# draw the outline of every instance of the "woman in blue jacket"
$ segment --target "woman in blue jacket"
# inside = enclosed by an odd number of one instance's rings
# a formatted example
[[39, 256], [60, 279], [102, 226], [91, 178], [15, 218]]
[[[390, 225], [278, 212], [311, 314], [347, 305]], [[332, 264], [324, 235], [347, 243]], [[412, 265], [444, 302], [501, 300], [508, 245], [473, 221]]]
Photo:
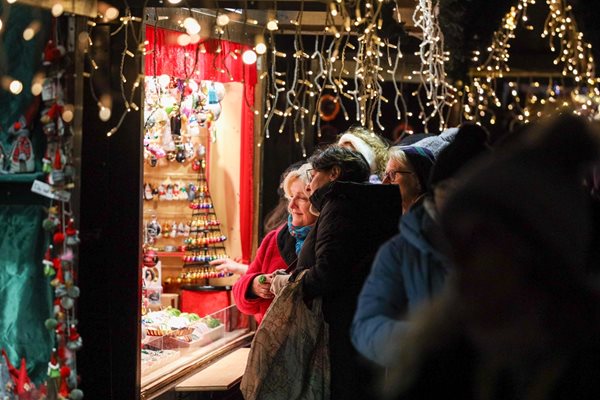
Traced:
[[447, 275], [451, 268], [451, 263], [442, 250], [444, 244], [437, 218], [437, 211], [448, 193], [455, 187], [456, 181], [452, 176], [468, 162], [488, 149], [487, 143], [488, 135], [482, 128], [472, 124], [464, 124], [460, 129], [454, 141], [441, 152], [431, 174], [429, 185], [433, 188], [433, 195], [428, 196], [422, 203], [414, 205], [400, 220], [399, 233], [381, 247], [376, 257], [369, 275], [361, 291], [351, 330], [352, 343], [361, 354], [380, 365], [388, 367], [394, 363], [402, 343], [398, 338], [408, 330], [408, 315], [416, 310], [424, 303], [442, 290]]

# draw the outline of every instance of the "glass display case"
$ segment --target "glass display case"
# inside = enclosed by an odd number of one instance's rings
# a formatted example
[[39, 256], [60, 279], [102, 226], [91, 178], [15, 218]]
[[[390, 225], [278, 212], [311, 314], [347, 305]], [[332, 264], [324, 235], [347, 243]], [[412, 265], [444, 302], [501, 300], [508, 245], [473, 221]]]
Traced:
[[141, 398], [146, 399], [152, 399], [171, 389], [178, 383], [217, 359], [239, 347], [248, 344], [252, 338], [254, 323], [253, 318], [243, 314], [233, 305], [201, 318], [194, 314], [179, 313], [177, 309], [171, 308], [149, 313], [142, 317], [141, 364]]

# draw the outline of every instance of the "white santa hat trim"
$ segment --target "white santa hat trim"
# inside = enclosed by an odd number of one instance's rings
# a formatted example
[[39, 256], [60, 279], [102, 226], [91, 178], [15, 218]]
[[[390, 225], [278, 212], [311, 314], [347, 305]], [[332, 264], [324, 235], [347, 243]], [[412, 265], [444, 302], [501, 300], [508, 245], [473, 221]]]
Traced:
[[338, 145], [342, 146], [346, 143], [350, 143], [356, 150], [364, 156], [369, 165], [371, 173], [375, 173], [377, 170], [375, 154], [371, 148], [366, 142], [354, 135], [350, 133], [345, 133], [339, 138]]

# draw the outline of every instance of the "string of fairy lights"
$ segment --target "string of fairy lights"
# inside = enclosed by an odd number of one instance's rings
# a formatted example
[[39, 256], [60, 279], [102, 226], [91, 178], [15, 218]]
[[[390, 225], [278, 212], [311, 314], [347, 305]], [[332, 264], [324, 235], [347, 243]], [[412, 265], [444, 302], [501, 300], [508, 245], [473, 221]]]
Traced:
[[[503, 110], [514, 115], [515, 120], [525, 123], [561, 109], [592, 118], [597, 118], [600, 104], [600, 91], [597, 86], [600, 81], [595, 74], [595, 65], [591, 44], [584, 41], [583, 33], [579, 31], [571, 7], [566, 0], [545, 0], [549, 10], [540, 37], [548, 39], [550, 51], [556, 55], [553, 64], [560, 68], [560, 72], [546, 76], [547, 83], [539, 77], [523, 77], [523, 80], [511, 80], [505, 79], [512, 73], [509, 65], [510, 57], [510, 42], [515, 39], [517, 30], [521, 25], [526, 29], [532, 31], [536, 28], [529, 23], [528, 7], [535, 4], [535, 0], [519, 0], [517, 5], [511, 8], [503, 17], [500, 28], [494, 33], [492, 42], [487, 49], [487, 57], [481, 62], [478, 50], [474, 53], [472, 61], [481, 63], [476, 68], [477, 73], [472, 79], [470, 85], [464, 88], [463, 97], [463, 115], [465, 119], [481, 123], [488, 122], [493, 125], [497, 122], [497, 110]], [[498, 95], [502, 83], [507, 86], [505, 102], [501, 101]]]
[[[294, 27], [294, 47], [292, 51], [277, 48], [276, 39], [282, 21], [277, 21], [277, 2], [266, 19], [261, 33], [255, 36], [255, 46], [241, 54], [233, 52], [227, 55], [251, 65], [263, 56], [267, 68], [259, 74], [267, 93], [263, 97], [264, 139], [271, 137], [273, 128], [279, 133], [284, 133], [289, 122], [295, 140], [306, 154], [304, 140], [307, 130], [312, 129], [320, 136], [319, 106], [324, 94], [331, 94], [340, 108], [345, 120], [351, 120], [374, 131], [385, 131], [381, 122], [382, 104], [393, 102], [398, 121], [406, 121], [410, 117], [402, 81], [396, 78], [404, 63], [400, 38], [393, 42], [382, 36], [382, 0], [334, 0], [328, 3], [323, 33], [315, 35], [314, 48], [305, 48], [303, 24], [304, 1], [295, 18], [288, 22]], [[537, 0], [520, 0], [506, 13], [484, 56], [477, 50], [472, 57], [477, 73], [460, 92], [446, 78], [445, 64], [448, 58], [438, 18], [439, 1], [433, 0], [418, 0], [412, 17], [414, 24], [422, 33], [422, 41], [416, 54], [420, 62], [419, 69], [410, 73], [419, 78], [418, 88], [409, 94], [417, 98], [420, 108], [419, 116], [426, 131], [430, 121], [436, 118], [438, 131], [446, 128], [449, 112], [456, 102], [462, 103], [462, 117], [472, 121], [496, 123], [496, 109], [503, 108], [516, 112], [516, 118], [526, 122], [540, 111], [532, 112], [532, 105], [564, 104], [555, 88], [564, 84], [562, 78], [575, 81], [572, 96], [579, 106], [576, 110], [596, 113], [600, 95], [591, 48], [579, 30], [567, 0], [545, 0], [549, 11], [543, 27], [542, 37], [547, 38], [550, 50], [556, 54], [554, 64], [561, 67], [561, 77], [550, 77], [547, 82], [535, 81], [533, 92], [545, 87], [544, 93], [519, 96], [520, 88], [529, 84], [518, 81], [503, 82], [509, 72], [510, 48], [520, 26], [532, 31], [527, 12]], [[87, 32], [80, 33], [78, 42], [88, 61], [89, 68], [83, 75], [89, 79], [90, 90], [97, 103], [101, 121], [117, 121], [107, 132], [107, 136], [115, 135], [129, 112], [140, 110], [134, 101], [144, 77], [142, 73], [132, 82], [128, 82], [123, 72], [127, 63], [134, 62], [139, 71], [140, 57], [152, 51], [142, 39], [141, 29], [135, 25], [143, 21], [126, 9], [122, 16], [115, 7], [105, 7], [96, 19], [89, 19]], [[114, 28], [111, 36], [124, 31], [124, 42], [120, 66], [120, 95], [123, 106], [118, 118], [111, 118], [116, 111], [110, 94], [96, 94], [93, 81], [100, 67], [94, 57], [93, 32], [98, 23], [110, 23]], [[182, 29], [177, 41], [182, 47], [200, 42], [200, 24], [188, 6], [189, 16], [177, 22]], [[212, 33], [218, 40], [229, 39], [230, 10], [217, 11]], [[23, 89], [23, 82], [3, 76], [2, 87], [17, 96]], [[31, 40], [40, 29], [39, 22], [33, 21], [23, 33], [24, 40]], [[35, 95], [40, 94], [43, 77], [37, 74], [30, 88]], [[509, 95], [501, 101], [497, 94], [502, 84], [509, 84]], [[385, 73], [393, 84], [393, 95], [384, 93]], [[52, 8], [52, 15], [60, 16], [65, 9], [58, 1]], [[354, 103], [355, 115], [349, 115], [344, 102]], [[244, 23], [259, 25], [258, 21], [244, 15]], [[188, 4], [183, 0], [167, 0], [172, 5]], [[132, 38], [137, 47], [128, 48], [128, 38]], [[158, 15], [158, 19], [163, 20], [169, 17]], [[288, 71], [290, 60], [293, 67]], [[200, 52], [206, 53], [202, 45]]]

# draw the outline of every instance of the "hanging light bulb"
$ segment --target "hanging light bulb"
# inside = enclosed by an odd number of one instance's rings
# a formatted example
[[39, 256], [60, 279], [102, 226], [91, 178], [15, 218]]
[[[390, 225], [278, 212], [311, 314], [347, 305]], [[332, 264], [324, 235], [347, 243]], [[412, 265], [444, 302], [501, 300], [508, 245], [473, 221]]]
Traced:
[[64, 122], [69, 123], [73, 120], [74, 116], [73, 107], [72, 105], [65, 105], [62, 115], [62, 118]]
[[191, 40], [191, 37], [187, 34], [181, 34], [177, 37], [177, 41], [178, 45], [182, 46], [186, 46], [190, 44]]
[[279, 30], [278, 29], [278, 21], [274, 19], [270, 19], [272, 20], [269, 20], [266, 26], [268, 30], [273, 31]]
[[16, 2], [18, 0], [5, 0], [8, 2], [6, 3], [12, 4]]
[[99, 117], [102, 121], [106, 122], [107, 121], [111, 118], [111, 109], [107, 107], [101, 106], [99, 110]]
[[332, 1], [330, 4], [330, 12], [333, 17], [337, 16], [338, 12], [337, 8], [335, 4], [336, 3]]
[[222, 27], [227, 25], [230, 21], [230, 19], [228, 15], [226, 14], [219, 14], [216, 20], [217, 25], [221, 26]]
[[261, 55], [266, 53], [267, 49], [265, 43], [257, 43], [255, 47], [255, 51], [256, 53]]
[[265, 53], [266, 53], [267, 49], [266, 44], [265, 44], [263, 35], [258, 34], [260, 35], [256, 35], [255, 40], [256, 46], [255, 44], [255, 49], [254, 49], [256, 53], [261, 55]]
[[36, 96], [40, 95], [43, 89], [43, 87], [41, 83], [39, 82], [34, 82], [31, 87], [31, 91], [34, 96]]
[[0, 21], [0, 30], [2, 30], [3, 24], [1, 18]]
[[9, 89], [11, 93], [16, 95], [20, 94], [23, 88], [23, 84], [18, 80], [12, 80], [9, 85]]
[[169, 0], [167, 1], [171, 4], [178, 4], [182, 1], [180, 0]]
[[183, 24], [184, 28], [185, 28], [188, 35], [193, 36], [191, 35], [196, 35], [201, 31], [201, 27], [197, 20], [191, 17], [188, 17], [184, 19]]
[[249, 49], [249, 50], [244, 51], [244, 53], [242, 55], [242, 60], [245, 64], [250, 65], [256, 63], [257, 59], [257, 55], [254, 51]]
[[58, 17], [63, 14], [64, 10], [64, 7], [60, 1], [54, 4], [51, 9], [51, 12], [54, 17]]
[[32, 21], [28, 26], [23, 32], [23, 38], [26, 42], [27, 41], [31, 40], [37, 33], [40, 29], [41, 25], [40, 25], [39, 21]]
[[109, 7], [105, 12], [104, 15], [105, 19], [109, 21], [115, 20], [119, 15], [119, 11], [117, 8], [113, 7]]

